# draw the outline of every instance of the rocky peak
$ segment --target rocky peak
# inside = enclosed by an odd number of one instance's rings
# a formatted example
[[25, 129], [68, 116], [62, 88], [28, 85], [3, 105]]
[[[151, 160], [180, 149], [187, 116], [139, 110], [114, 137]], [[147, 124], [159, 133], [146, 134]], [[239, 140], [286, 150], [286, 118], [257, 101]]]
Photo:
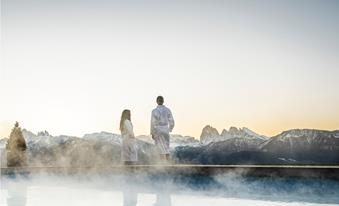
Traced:
[[27, 139], [37, 137], [37, 135], [36, 135], [30, 131], [29, 131], [25, 129], [23, 129], [22, 132], [25, 139]]
[[233, 134], [238, 134], [239, 132], [238, 128], [234, 127], [230, 127], [229, 132], [229, 133], [235, 135]]
[[229, 134], [227, 130], [225, 129], [223, 129], [221, 135], [221, 136], [225, 136]]
[[51, 136], [48, 131], [44, 130], [46, 131], [42, 131], [38, 132], [37, 136]]
[[220, 136], [218, 130], [215, 128], [214, 128], [209, 125], [208, 125], [204, 127], [200, 136], [200, 140], [201, 142], [206, 140], [208, 138], [218, 137]]

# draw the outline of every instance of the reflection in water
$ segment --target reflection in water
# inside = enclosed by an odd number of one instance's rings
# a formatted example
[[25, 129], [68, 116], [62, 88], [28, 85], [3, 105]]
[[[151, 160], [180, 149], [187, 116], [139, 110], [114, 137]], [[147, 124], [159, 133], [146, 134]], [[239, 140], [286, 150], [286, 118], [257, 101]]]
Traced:
[[8, 190], [7, 205], [10, 206], [24, 206], [26, 205], [27, 193], [27, 185], [23, 182], [25, 181], [18, 180], [14, 180], [16, 181], [9, 181], [8, 186]]
[[171, 197], [169, 193], [165, 191], [161, 193], [158, 193], [157, 195], [156, 202], [154, 206], [171, 206]]
[[[138, 202], [138, 193], [135, 186], [134, 188], [133, 186], [128, 188], [127, 187], [122, 191], [123, 195], [123, 206], [136, 206]], [[167, 189], [162, 191], [161, 190], [157, 193], [156, 194], [156, 199], [154, 205], [155, 206], [171, 206], [171, 196]]]
[[[159, 183], [157, 187], [156, 197], [156, 201], [154, 205], [155, 206], [171, 206], [171, 197], [170, 192], [172, 189], [173, 182], [173, 178], [169, 176], [167, 177], [163, 177], [159, 176], [161, 177], [156, 177], [156, 178]], [[157, 179], [158, 178], [160, 179]]]
[[123, 206], [136, 206], [137, 204], [138, 193], [137, 192], [134, 188], [125, 188], [123, 191]]
[[[0, 191], [0, 206], [6, 205], [11, 206], [73, 206], [77, 205], [86, 206], [110, 206], [114, 205], [121, 206], [172, 206], [187, 205], [204, 206], [213, 205], [217, 206], [232, 205], [237, 205], [242, 206], [249, 205], [254, 206], [275, 205], [279, 206], [294, 205], [322, 205], [327, 204], [338, 205], [339, 201], [339, 181], [333, 180], [318, 179], [280, 178], [239, 178], [224, 176], [219, 176], [212, 179], [208, 178], [207, 180], [195, 177], [175, 179], [175, 178], [162, 175], [145, 176], [138, 174], [126, 174], [126, 176], [98, 177], [88, 178], [88, 176], [80, 177], [73, 177], [46, 175], [41, 175], [25, 177], [13, 176], [1, 178], [2, 187]], [[208, 180], [211, 184], [203, 183]]]
[[137, 204], [138, 194], [137, 189], [135, 186], [136, 181], [137, 183], [137, 178], [136, 174], [132, 171], [130, 171], [130, 173], [125, 174], [123, 178], [123, 182], [124, 186], [122, 187], [123, 199], [123, 206], [136, 206]]
[[[172, 206], [170, 190], [172, 190], [173, 182], [173, 177], [154, 176], [148, 184], [152, 182], [152, 187], [145, 191], [145, 187], [147, 184], [143, 181], [145, 177], [140, 176], [133, 171], [130, 171], [123, 176], [123, 185], [122, 189], [123, 197], [123, 206], [135, 206], [138, 204], [138, 193], [142, 193], [139, 196], [142, 197], [144, 192], [152, 194], [156, 193], [156, 200], [152, 202], [154, 203], [153, 206]], [[141, 203], [139, 201], [139, 206]]]

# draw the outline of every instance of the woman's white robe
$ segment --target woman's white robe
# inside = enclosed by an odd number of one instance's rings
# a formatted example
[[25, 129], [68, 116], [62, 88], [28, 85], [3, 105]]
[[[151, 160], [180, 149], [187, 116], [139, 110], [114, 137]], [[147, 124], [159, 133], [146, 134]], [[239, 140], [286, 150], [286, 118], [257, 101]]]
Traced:
[[125, 120], [124, 124], [123, 129], [121, 132], [122, 138], [122, 142], [121, 157], [122, 161], [131, 161], [133, 162], [138, 161], [138, 151], [137, 146], [136, 139], [134, 135], [132, 122], [128, 120]]

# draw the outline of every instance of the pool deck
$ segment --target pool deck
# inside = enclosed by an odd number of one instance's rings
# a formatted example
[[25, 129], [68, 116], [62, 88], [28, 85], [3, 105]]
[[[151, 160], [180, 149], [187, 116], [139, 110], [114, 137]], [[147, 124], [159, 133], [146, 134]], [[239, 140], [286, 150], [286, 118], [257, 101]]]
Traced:
[[4, 176], [16, 173], [24, 173], [37, 174], [41, 173], [64, 174], [125, 174], [131, 172], [149, 175], [200, 175], [209, 176], [226, 174], [242, 176], [257, 177], [287, 177], [310, 178], [316, 178], [335, 179], [339, 180], [339, 166], [296, 166], [274, 165], [134, 165], [132, 166], [116, 165], [115, 166], [101, 167], [23, 167], [17, 168], [13, 167], [1, 168], [1, 175]]

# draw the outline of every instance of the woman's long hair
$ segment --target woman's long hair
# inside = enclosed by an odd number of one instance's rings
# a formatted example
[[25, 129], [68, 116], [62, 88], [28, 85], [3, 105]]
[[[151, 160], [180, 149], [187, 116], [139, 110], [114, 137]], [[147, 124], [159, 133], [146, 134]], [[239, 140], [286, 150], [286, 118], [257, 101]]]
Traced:
[[124, 123], [126, 119], [127, 120], [131, 121], [131, 114], [130, 110], [127, 110], [127, 109], [123, 111], [121, 116], [120, 125], [120, 131], [123, 131], [124, 127]]

